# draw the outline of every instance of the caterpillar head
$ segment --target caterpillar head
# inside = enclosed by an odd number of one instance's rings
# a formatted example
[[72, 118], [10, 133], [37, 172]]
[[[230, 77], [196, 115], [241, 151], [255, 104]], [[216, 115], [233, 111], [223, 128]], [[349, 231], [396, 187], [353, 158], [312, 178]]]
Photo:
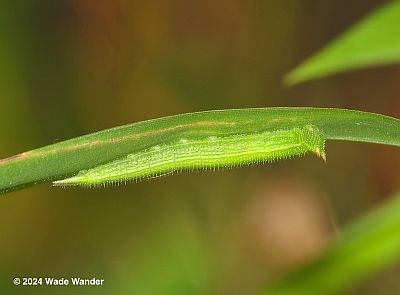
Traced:
[[302, 128], [302, 132], [303, 142], [306, 144], [310, 151], [317, 155], [319, 157], [321, 157], [325, 162], [326, 160], [325, 143], [325, 137], [321, 130], [316, 127], [317, 126], [312, 125], [308, 125]]

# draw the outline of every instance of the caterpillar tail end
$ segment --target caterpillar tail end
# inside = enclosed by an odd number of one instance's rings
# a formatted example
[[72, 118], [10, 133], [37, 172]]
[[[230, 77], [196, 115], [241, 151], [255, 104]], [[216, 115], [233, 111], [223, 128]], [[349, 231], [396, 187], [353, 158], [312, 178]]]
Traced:
[[81, 185], [81, 181], [82, 181], [81, 177], [75, 176], [73, 177], [72, 177], [55, 181], [52, 182], [52, 185], [55, 187], [59, 187], [76, 186]]

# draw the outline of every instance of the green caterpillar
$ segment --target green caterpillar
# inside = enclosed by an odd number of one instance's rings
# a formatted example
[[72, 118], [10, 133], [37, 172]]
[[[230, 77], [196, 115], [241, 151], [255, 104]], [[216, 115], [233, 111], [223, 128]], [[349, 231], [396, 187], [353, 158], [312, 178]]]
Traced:
[[80, 171], [76, 176], [53, 182], [54, 186], [92, 186], [121, 183], [131, 180], [140, 180], [159, 176], [175, 172], [205, 169], [220, 169], [269, 162], [275, 160], [298, 156], [312, 152], [325, 160], [325, 137], [319, 129], [311, 124], [301, 128], [295, 128], [288, 130], [283, 130], [222, 136], [211, 136], [201, 139], [184, 138], [173, 142], [156, 145], [105, 164], [86, 170]]

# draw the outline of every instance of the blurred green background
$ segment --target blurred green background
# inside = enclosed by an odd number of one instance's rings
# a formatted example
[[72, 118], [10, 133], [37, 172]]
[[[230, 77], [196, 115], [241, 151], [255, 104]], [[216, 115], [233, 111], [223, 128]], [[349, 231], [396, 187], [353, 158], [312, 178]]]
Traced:
[[[393, 66], [352, 72], [286, 89], [281, 82], [283, 75], [383, 2], [378, 0], [360, 1], [231, 1], [101, 1], [1, 0], [0, 8], [0, 158], [101, 129], [167, 115], [211, 109], [280, 106], [307, 106], [352, 108], [400, 117], [400, 68]], [[55, 189], [47, 183], [0, 197], [0, 294], [56, 294], [185, 294], [251, 294], [319, 255], [343, 226], [374, 207], [397, 189], [400, 176], [400, 161], [397, 148], [357, 143], [328, 142], [326, 164], [312, 156], [260, 166], [210, 173], [181, 174], [140, 183], [104, 189]], [[103, 287], [15, 287], [12, 282], [13, 277], [71, 277], [102, 278], [105, 282]], [[399, 265], [377, 276], [348, 294], [399, 294]]]

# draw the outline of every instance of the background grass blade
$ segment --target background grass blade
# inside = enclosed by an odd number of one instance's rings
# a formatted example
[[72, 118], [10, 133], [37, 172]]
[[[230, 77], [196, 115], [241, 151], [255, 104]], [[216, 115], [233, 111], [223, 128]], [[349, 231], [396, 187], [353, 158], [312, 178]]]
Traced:
[[290, 85], [305, 81], [319, 78], [345, 71], [371, 66], [387, 64], [400, 62], [400, 1], [390, 1], [387, 5], [373, 13], [320, 51], [301, 64], [285, 77], [285, 82]]
[[116, 159], [156, 144], [184, 137], [193, 139], [216, 135], [225, 135], [263, 131], [270, 131], [300, 127], [310, 124], [317, 126], [325, 135], [327, 139], [358, 141], [400, 146], [400, 120], [382, 115], [341, 109], [295, 108], [266, 108], [262, 109], [247, 109], [212, 111], [185, 114], [145, 121], [101, 131], [20, 154], [0, 161], [0, 192], [5, 192], [43, 181], [56, 179], [71, 175], [81, 170], [90, 168]]
[[399, 193], [380, 208], [368, 214], [345, 229], [333, 246], [330, 250], [318, 260], [291, 274], [263, 293], [267, 295], [287, 295], [291, 294], [302, 295], [337, 294], [342, 291], [373, 275], [380, 270], [393, 264], [400, 259], [400, 194]]

